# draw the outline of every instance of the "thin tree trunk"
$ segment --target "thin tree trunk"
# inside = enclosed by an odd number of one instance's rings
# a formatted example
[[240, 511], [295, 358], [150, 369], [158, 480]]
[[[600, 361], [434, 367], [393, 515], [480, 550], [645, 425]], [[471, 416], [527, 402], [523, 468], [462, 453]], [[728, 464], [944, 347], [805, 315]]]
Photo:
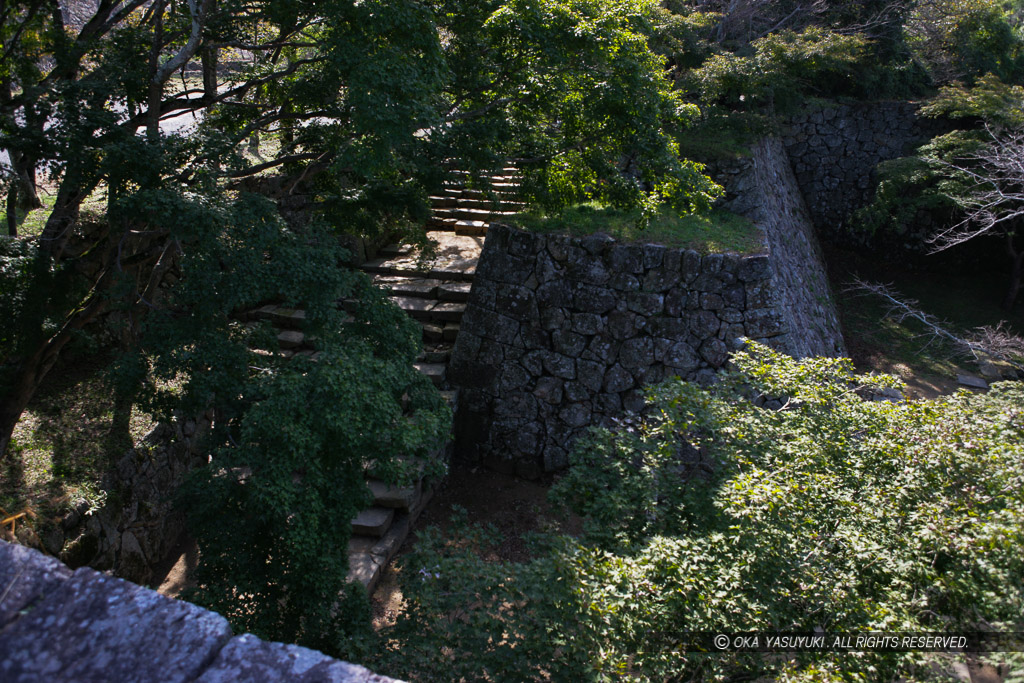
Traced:
[[8, 230], [9, 237], [17, 237], [18, 232], [17, 230], [19, 222], [17, 205], [18, 185], [17, 180], [13, 180], [8, 190], [6, 202], [6, 219]]
[[0, 396], [0, 459], [5, 455], [15, 426], [45, 377], [59, 358], [60, 353], [76, 332], [93, 320], [105, 310], [108, 304], [105, 297], [99, 292], [95, 292], [88, 303], [68, 319], [60, 330], [30, 356], [18, 362], [14, 377], [6, 394]]

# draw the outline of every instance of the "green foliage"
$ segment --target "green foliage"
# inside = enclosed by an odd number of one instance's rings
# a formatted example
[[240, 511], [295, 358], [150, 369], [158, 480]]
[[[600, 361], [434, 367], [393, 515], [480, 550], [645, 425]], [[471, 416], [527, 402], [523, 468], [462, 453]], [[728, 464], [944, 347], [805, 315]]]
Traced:
[[722, 190], [702, 174], [702, 166], [680, 159], [670, 131], [686, 124], [698, 114], [695, 106], [684, 104], [664, 77], [663, 61], [647, 45], [658, 13], [656, 3], [645, 0], [510, 0], [485, 4], [471, 13], [459, 2], [438, 2], [440, 30], [452, 38], [445, 48], [453, 78], [446, 94], [452, 108], [447, 129], [432, 132], [457, 158], [464, 159], [475, 169], [485, 169], [501, 158], [518, 158], [525, 173], [524, 195], [548, 209], [594, 200], [622, 208], [640, 208], [650, 213], [661, 200], [684, 211], [705, 210]]
[[929, 234], [914, 233], [914, 228], [928, 221], [933, 225], [945, 225], [954, 214], [956, 205], [952, 198], [945, 193], [940, 174], [934, 161], [924, 157], [904, 157], [880, 163], [876, 168], [878, 182], [872, 202], [855, 213], [852, 224], [866, 235], [888, 239], [898, 238], [902, 244], [921, 250]]
[[[487, 544], [479, 532], [468, 532], [466, 544], [429, 538], [405, 564], [407, 610], [387, 636], [393, 648], [392, 671], [418, 679], [455, 678], [586, 680], [707, 680], [766, 676], [791, 680], [882, 680], [941, 677], [913, 653], [802, 653], [783, 657], [687, 651], [677, 645], [692, 631], [944, 631], [985, 627], [1017, 631], [1024, 608], [1024, 563], [1018, 549], [1024, 540], [1022, 388], [1015, 384], [999, 384], [986, 396], [962, 393], [934, 401], [896, 403], [864, 401], [862, 390], [899, 385], [891, 376], [857, 376], [846, 359], [791, 359], [754, 344], [733, 358], [735, 370], [710, 389], [672, 380], [650, 391], [654, 416], [640, 425], [595, 431], [575, 449], [570, 470], [552, 493], [587, 521], [580, 538], [553, 538], [526, 564], [483, 563], [474, 544]], [[782, 410], [759, 409], [755, 397], [782, 397]]]
[[785, 31], [770, 34], [751, 43], [753, 54], [747, 55], [727, 53], [714, 55], [685, 79], [704, 101], [723, 103], [735, 108], [773, 104], [784, 109], [808, 94], [833, 95], [854, 90], [857, 62], [863, 58], [866, 41], [860, 34], [844, 35], [812, 27], [801, 32]]
[[[172, 225], [185, 246], [181, 259], [182, 278], [170, 294], [166, 307], [149, 315], [140, 353], [121, 372], [141, 374], [153, 384], [139, 400], [166, 416], [171, 410], [191, 416], [212, 410], [215, 425], [204, 446], [213, 454], [210, 465], [195, 472], [179, 496], [202, 555], [192, 599], [226, 615], [238, 630], [351, 656], [359, 646], [358, 632], [368, 624], [364, 594], [346, 583], [349, 522], [369, 501], [363, 473], [370, 464], [394, 482], [402, 477], [397, 456], [427, 457], [436, 451], [447, 434], [450, 414], [431, 384], [411, 366], [418, 350], [417, 326], [358, 274], [337, 266], [342, 255], [325, 234], [311, 232], [300, 236], [285, 230], [272, 204], [250, 194], [228, 203], [165, 193], [134, 195], [130, 208], [146, 213], [150, 225]], [[315, 339], [319, 359], [287, 359], [277, 351], [277, 341], [266, 327], [244, 325], [238, 314], [284, 293], [308, 312], [305, 333]], [[350, 317], [338, 311], [337, 301], [343, 297], [355, 297], [360, 303]]]
[[1006, 3], [996, 0], [935, 0], [931, 2], [917, 3], [906, 23], [907, 43], [938, 85], [958, 80], [965, 80], [970, 83], [986, 73], [993, 73], [1004, 80], [1015, 82], [1024, 77], [1024, 37], [1021, 33], [1019, 20], [1007, 11]]
[[954, 119], [977, 119], [1000, 128], [1024, 128], [1024, 86], [1005, 84], [996, 74], [988, 73], [979, 78], [975, 84], [969, 88], [959, 83], [942, 87], [937, 95], [921, 107], [921, 114], [931, 117], [945, 116]]

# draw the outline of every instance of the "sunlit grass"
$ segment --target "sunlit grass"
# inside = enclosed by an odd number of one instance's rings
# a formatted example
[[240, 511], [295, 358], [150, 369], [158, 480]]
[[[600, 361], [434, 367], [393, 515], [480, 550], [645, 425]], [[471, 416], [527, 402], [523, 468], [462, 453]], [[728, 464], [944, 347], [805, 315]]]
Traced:
[[550, 233], [560, 233], [582, 236], [599, 232], [607, 234], [621, 241], [659, 243], [667, 246], [692, 248], [707, 253], [733, 252], [740, 253], [755, 253], [763, 249], [762, 231], [745, 218], [721, 209], [703, 215], [681, 215], [668, 208], [663, 209], [643, 228], [639, 227], [640, 212], [619, 210], [592, 204], [581, 204], [549, 216], [534, 212], [521, 214], [510, 221], [530, 231]]
[[92, 358], [72, 360], [53, 370], [15, 427], [12, 443], [0, 469], [0, 507], [10, 512], [33, 510], [40, 522], [60, 515], [64, 509], [85, 502], [92, 508], [101, 504], [104, 497], [103, 478], [124, 454], [154, 426], [152, 417], [136, 409], [130, 414], [127, 433], [118, 433], [114, 428], [114, 398], [104, 362]]

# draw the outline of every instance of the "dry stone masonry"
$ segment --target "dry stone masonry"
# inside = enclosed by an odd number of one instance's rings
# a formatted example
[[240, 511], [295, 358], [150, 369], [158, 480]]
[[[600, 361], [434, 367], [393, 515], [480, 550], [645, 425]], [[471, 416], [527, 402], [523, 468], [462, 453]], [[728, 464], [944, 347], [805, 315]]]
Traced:
[[843, 229], [852, 213], [870, 202], [875, 184], [874, 168], [880, 162], [912, 154], [916, 146], [947, 130], [947, 123], [919, 118], [916, 113], [918, 105], [906, 102], [876, 102], [835, 105], [806, 111], [791, 118], [782, 130], [782, 138], [793, 167], [796, 179], [817, 228], [830, 235], [844, 235]]
[[263, 641], [249, 634], [234, 637], [225, 618], [191, 604], [163, 597], [154, 591], [84, 568], [74, 571], [52, 558], [25, 547], [0, 541], [0, 679], [8, 683], [94, 681], [126, 681], [170, 683], [189, 681], [310, 681], [340, 683], [387, 683], [394, 681], [356, 665], [336, 660], [308, 648]]
[[710, 383], [742, 338], [754, 339], [794, 355], [842, 353], [841, 335], [814, 237], [780, 142], [764, 141], [742, 175], [756, 197], [746, 207], [765, 231], [764, 252], [756, 255], [710, 254], [653, 244], [624, 244], [600, 234], [582, 238], [534, 233], [492, 224], [476, 272], [476, 277], [449, 368], [449, 381], [461, 390], [456, 421], [456, 444], [462, 456], [529, 478], [565, 467], [572, 443], [591, 425], [605, 424], [644, 408], [643, 387], [673, 376]]

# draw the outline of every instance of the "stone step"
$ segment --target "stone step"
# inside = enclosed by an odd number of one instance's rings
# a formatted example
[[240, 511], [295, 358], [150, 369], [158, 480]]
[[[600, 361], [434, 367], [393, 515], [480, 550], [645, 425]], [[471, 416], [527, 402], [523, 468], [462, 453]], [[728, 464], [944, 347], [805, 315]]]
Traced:
[[388, 484], [383, 481], [375, 479], [369, 479], [367, 484], [374, 499], [374, 506], [378, 507], [395, 509], [408, 512], [418, 501], [421, 490], [421, 482], [417, 481], [414, 485], [401, 487]]
[[417, 370], [428, 377], [434, 385], [439, 387], [443, 385], [445, 381], [447, 365], [439, 363], [428, 363], [418, 362], [413, 364]]
[[432, 498], [435, 488], [427, 482], [420, 482], [421, 493], [408, 512], [396, 512], [389, 527], [381, 537], [358, 535], [353, 535], [349, 542], [348, 551], [349, 567], [348, 580], [361, 582], [371, 595], [378, 583], [383, 570], [394, 557], [409, 534], [412, 526]]
[[418, 362], [422, 362], [428, 364], [448, 364], [451, 356], [452, 346], [442, 344], [429, 349], [423, 350], [417, 359]]
[[421, 323], [423, 330], [423, 339], [425, 343], [431, 344], [436, 344], [442, 342], [454, 343], [455, 340], [460, 330], [460, 323], [452, 321], [445, 322], [435, 321], [426, 321]]
[[407, 244], [391, 244], [380, 248], [377, 253], [381, 256], [390, 256], [390, 257], [411, 255], [413, 247]]
[[417, 297], [395, 296], [390, 296], [389, 299], [400, 307], [406, 314], [415, 319], [420, 320], [432, 320], [431, 311], [437, 304], [436, 299], [428, 299]]
[[[443, 195], [452, 195], [454, 191], [461, 191], [459, 196], [466, 198], [485, 198], [487, 194], [509, 195], [513, 195], [519, 192], [521, 186], [518, 182], [510, 181], [502, 181], [488, 182], [471, 186], [459, 181], [447, 181], [442, 184]], [[476, 193], [480, 193], [475, 197], [471, 196]]]
[[469, 189], [459, 186], [452, 186], [445, 189], [443, 195], [444, 198], [453, 198], [460, 201], [465, 200], [480, 200], [504, 202], [515, 202], [518, 195], [516, 192], [502, 191], [498, 191], [492, 190], [487, 192], [477, 189]]
[[434, 210], [441, 208], [448, 208], [456, 206], [459, 202], [459, 197], [452, 195], [445, 195], [443, 196], [432, 196], [428, 198], [431, 206]]
[[458, 219], [439, 218], [435, 216], [431, 216], [426, 223], [427, 227], [434, 230], [450, 231], [454, 231]]
[[484, 209], [475, 209], [458, 207], [453, 209], [440, 209], [433, 212], [433, 217], [443, 219], [470, 220], [476, 220], [491, 221], [518, 215], [519, 211], [507, 211]]
[[307, 340], [304, 333], [297, 330], [282, 330], [277, 336], [278, 343], [283, 350], [288, 350], [295, 351], [304, 345]]
[[449, 177], [461, 180], [468, 180], [472, 179], [499, 182], [518, 181], [522, 176], [518, 171], [512, 170], [503, 170], [492, 172], [475, 173], [463, 170], [450, 170]]
[[441, 280], [430, 278], [408, 277], [385, 275], [375, 275], [372, 279], [374, 285], [393, 295], [409, 297], [439, 298], [439, 290], [441, 286], [455, 284], [460, 285], [467, 284], [462, 282], [446, 283]]
[[306, 322], [306, 313], [303, 309], [292, 308], [277, 304], [269, 304], [249, 313], [248, 318], [256, 320], [265, 320], [277, 327], [284, 327], [292, 329], [299, 329]]
[[465, 302], [469, 300], [472, 286], [471, 282], [446, 282], [438, 286], [437, 297], [443, 301], [448, 301]]
[[443, 301], [418, 297], [392, 296], [388, 297], [411, 317], [417, 320], [438, 323], [457, 323], [461, 321], [466, 308], [465, 302], [453, 301]]
[[395, 509], [375, 506], [362, 511], [351, 520], [352, 534], [380, 538], [387, 533], [395, 514]]
[[507, 213], [514, 213], [524, 208], [527, 204], [519, 201], [500, 199], [452, 198], [447, 198], [439, 204], [432, 203], [436, 216], [439, 208], [448, 210], [461, 209], [493, 211]]
[[489, 222], [477, 220], [461, 220], [456, 222], [454, 230], [456, 235], [475, 236], [487, 235]]
[[476, 268], [475, 262], [464, 261], [438, 267], [428, 266], [424, 268], [414, 264], [395, 264], [385, 257], [364, 263], [359, 269], [371, 274], [388, 275], [396, 275], [406, 277], [432, 278], [436, 279], [472, 281]]

